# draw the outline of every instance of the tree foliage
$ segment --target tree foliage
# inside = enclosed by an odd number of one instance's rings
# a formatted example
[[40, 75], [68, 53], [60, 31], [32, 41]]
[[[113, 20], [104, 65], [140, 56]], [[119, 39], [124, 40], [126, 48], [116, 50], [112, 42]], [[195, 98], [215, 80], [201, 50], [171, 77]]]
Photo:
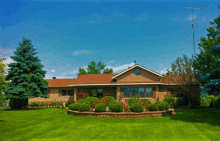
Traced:
[[89, 65], [87, 67], [87, 71], [83, 68], [79, 68], [79, 73], [77, 74], [78, 76], [82, 74], [101, 74], [102, 70], [103, 72], [104, 73], [113, 73], [113, 70], [108, 68], [104, 68], [107, 66], [105, 64], [100, 61], [97, 63], [95, 61], [91, 61]]
[[175, 62], [171, 64], [171, 70], [167, 70], [168, 72], [164, 76], [162, 80], [165, 81], [170, 80], [168, 81], [179, 85], [172, 86], [176, 89], [176, 91], [182, 92], [180, 93], [186, 94], [189, 98], [194, 97], [195, 97], [195, 93], [196, 91], [195, 86], [196, 80], [193, 74], [194, 73], [193, 64], [193, 59], [189, 58], [185, 55], [182, 56], [184, 57], [178, 57]]
[[43, 79], [45, 77], [46, 71], [43, 70], [43, 65], [41, 64], [39, 59], [35, 56], [37, 53], [35, 49], [34, 49], [30, 39], [23, 38], [21, 43], [19, 41], [19, 45], [14, 53], [15, 55], [10, 57], [16, 62], [8, 64], [9, 68], [10, 66], [7, 77], [6, 75], [6, 80], [11, 80], [11, 81], [5, 91], [6, 98], [9, 99], [15, 99], [15, 103], [17, 98], [18, 99], [22, 99], [26, 101], [25, 104], [26, 106], [29, 98], [39, 97], [43, 97], [47, 98], [48, 97], [46, 91], [48, 87], [48, 82]]
[[210, 28], [212, 29], [212, 31], [210, 35], [215, 42], [212, 46], [208, 51], [209, 52], [214, 56], [213, 59], [213, 67], [210, 68], [208, 72], [201, 75], [200, 74], [200, 78], [204, 84], [203, 91], [209, 94], [216, 95], [220, 95], [220, 29], [220, 16], [214, 19], [214, 22], [211, 22], [211, 24], [215, 25], [214, 28]]
[[[4, 69], [6, 66], [3, 62], [5, 59], [6, 58], [0, 58], [0, 105], [1, 107], [4, 103], [5, 99], [3, 93], [3, 91], [4, 91], [6, 87], [5, 76], [6, 73]], [[1, 54], [1, 50], [0, 52]]]

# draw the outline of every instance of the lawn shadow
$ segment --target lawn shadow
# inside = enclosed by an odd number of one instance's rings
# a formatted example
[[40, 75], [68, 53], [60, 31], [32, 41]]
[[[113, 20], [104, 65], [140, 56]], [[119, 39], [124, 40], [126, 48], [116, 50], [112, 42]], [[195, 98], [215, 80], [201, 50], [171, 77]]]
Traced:
[[220, 110], [218, 109], [205, 108], [203, 109], [192, 109], [178, 110], [174, 110], [178, 113], [174, 115], [169, 116], [171, 120], [179, 120], [187, 122], [202, 123], [207, 123], [207, 124], [220, 126], [220, 119], [219, 121], [220, 114]]
[[25, 111], [34, 110], [38, 110], [47, 109], [45, 108], [35, 108], [21, 109], [17, 109], [5, 108], [7, 109], [3, 109], [3, 111]]

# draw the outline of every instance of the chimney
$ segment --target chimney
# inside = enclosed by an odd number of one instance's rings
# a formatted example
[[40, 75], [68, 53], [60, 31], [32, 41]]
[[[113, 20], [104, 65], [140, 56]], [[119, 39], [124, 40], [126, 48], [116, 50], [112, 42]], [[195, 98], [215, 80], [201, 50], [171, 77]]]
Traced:
[[53, 79], [56, 79], [56, 77], [53, 77]]
[[108, 74], [107, 70], [106, 72], [105, 70], [104, 74]]

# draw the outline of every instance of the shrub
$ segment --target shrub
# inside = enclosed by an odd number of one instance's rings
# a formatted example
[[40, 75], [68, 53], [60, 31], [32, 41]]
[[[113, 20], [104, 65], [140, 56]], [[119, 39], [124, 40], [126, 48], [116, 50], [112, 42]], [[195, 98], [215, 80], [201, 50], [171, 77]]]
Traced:
[[82, 104], [77, 103], [73, 103], [68, 105], [69, 109], [73, 110], [77, 110], [80, 109], [80, 105]]
[[142, 104], [140, 103], [135, 103], [133, 104], [132, 104], [130, 108], [131, 112], [143, 112], [144, 110], [144, 108]]
[[96, 105], [95, 106], [95, 112], [105, 112], [107, 107], [104, 103], [100, 103]]
[[207, 105], [213, 108], [214, 106], [213, 107], [213, 102], [219, 98], [213, 95], [210, 95], [206, 97]]
[[63, 105], [63, 102], [56, 102], [56, 105]]
[[84, 99], [80, 99], [76, 102], [79, 103], [81, 103], [81, 105], [84, 101]]
[[170, 104], [171, 108], [173, 108], [175, 104], [176, 100], [176, 98], [175, 98], [171, 95], [166, 95], [164, 99], [164, 101], [168, 102]]
[[157, 101], [153, 104], [157, 104], [156, 105], [160, 103], [161, 103], [161, 101]]
[[42, 102], [41, 101], [40, 106], [44, 106], [45, 104], [46, 103]]
[[56, 102], [54, 101], [52, 101], [51, 104], [52, 106], [56, 106]]
[[144, 105], [148, 105], [152, 103], [151, 102], [149, 99], [143, 99], [142, 101]]
[[82, 102], [85, 103], [86, 103], [90, 105], [91, 108], [92, 105], [93, 104], [98, 100], [100, 100], [96, 97], [88, 97]]
[[158, 111], [158, 107], [157, 104], [149, 104], [147, 108], [148, 109], [150, 110], [148, 111]]
[[117, 103], [112, 106], [112, 111], [115, 112], [122, 112], [124, 108], [122, 104], [121, 103]]
[[128, 101], [128, 105], [131, 106], [133, 104], [138, 102], [138, 99], [134, 98], [129, 98]]
[[90, 107], [90, 105], [85, 103], [81, 103], [83, 104], [80, 104], [80, 109], [79, 107], [80, 111], [88, 111]]
[[110, 101], [108, 102], [115, 102], [117, 101], [113, 98], [115, 97], [110, 96], [106, 96], [102, 98], [101, 101], [105, 100], [105, 98], [108, 98], [106, 99]]
[[9, 104], [9, 105], [11, 108], [12, 109], [22, 109], [24, 106], [24, 100], [22, 99], [10, 99]]
[[216, 109], [220, 109], [220, 97], [217, 98], [219, 99], [214, 100], [213, 104]]
[[168, 110], [170, 106], [170, 104], [168, 102], [164, 101], [162, 102], [158, 104], [157, 103], [158, 109], [163, 110]]
[[73, 103], [74, 102], [66, 102], [65, 105], [65, 107], [69, 107], [67, 106]]
[[184, 105], [184, 100], [182, 99], [177, 99], [176, 102], [176, 107], [184, 106], [185, 104]]
[[204, 107], [208, 106], [208, 104], [206, 98], [204, 98], [200, 97], [200, 106]]

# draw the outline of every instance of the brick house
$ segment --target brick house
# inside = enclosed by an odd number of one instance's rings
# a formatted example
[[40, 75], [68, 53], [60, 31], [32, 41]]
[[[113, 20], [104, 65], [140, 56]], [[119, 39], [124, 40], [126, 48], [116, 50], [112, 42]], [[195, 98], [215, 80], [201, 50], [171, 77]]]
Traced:
[[[178, 91], [178, 84], [168, 79], [162, 82], [162, 75], [137, 64], [131, 67], [126, 70], [118, 74], [83, 74], [76, 78], [72, 79], [56, 79], [54, 76], [53, 79], [45, 79], [49, 82], [48, 86], [48, 94], [49, 98], [33, 98], [29, 99], [29, 102], [40, 102], [44, 101], [46, 102], [57, 101], [61, 101], [65, 102], [70, 101], [77, 101], [78, 99], [85, 98], [91, 96], [103, 97], [107, 95], [113, 96], [116, 100], [121, 101], [128, 98], [135, 96], [138, 94], [141, 98], [145, 98], [149, 99], [153, 103], [157, 101], [163, 101], [165, 95], [169, 95], [171, 94], [175, 97], [182, 97], [183, 94]], [[200, 94], [199, 85], [195, 83], [194, 88], [194, 95], [199, 101]]]

